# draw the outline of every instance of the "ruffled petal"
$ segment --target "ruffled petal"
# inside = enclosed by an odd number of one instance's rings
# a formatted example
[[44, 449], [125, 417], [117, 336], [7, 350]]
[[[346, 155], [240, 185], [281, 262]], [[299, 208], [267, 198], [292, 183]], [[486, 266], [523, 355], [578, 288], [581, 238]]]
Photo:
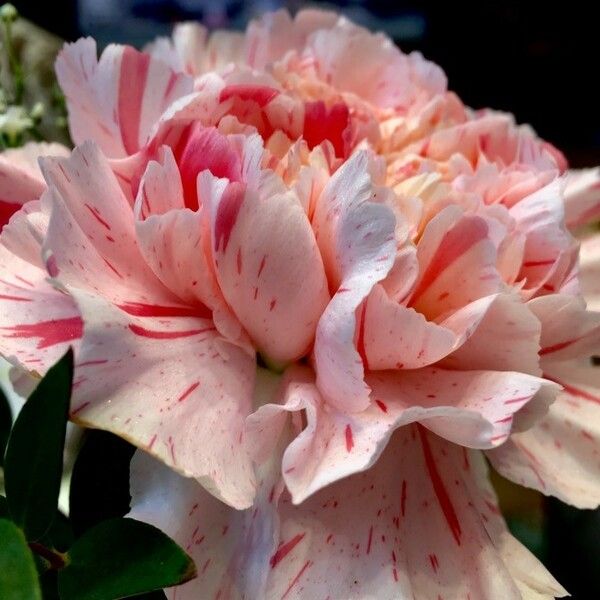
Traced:
[[155, 525], [174, 539], [192, 556], [196, 565], [197, 577], [182, 586], [165, 591], [169, 600], [196, 600], [200, 598], [226, 598], [230, 600], [240, 600], [244, 598], [265, 598], [265, 588], [269, 570], [269, 559], [275, 553], [278, 537], [278, 520], [276, 514], [276, 500], [271, 476], [261, 481], [254, 508], [242, 511], [236, 510], [224, 504], [201, 488], [195, 480], [184, 478], [146, 454], [138, 451], [131, 461], [131, 511], [128, 516]]
[[270, 361], [285, 362], [300, 358], [311, 346], [318, 320], [328, 301], [329, 295], [323, 264], [309, 221], [296, 195], [291, 192], [267, 194], [235, 182], [202, 197], [208, 209], [211, 224], [215, 270], [224, 296], [257, 347]]
[[63, 355], [69, 345], [77, 346], [82, 333], [82, 324], [77, 307], [69, 296], [53, 287], [47, 280], [47, 274], [41, 260], [41, 238], [47, 225], [47, 220], [41, 212], [37, 201], [33, 201], [16, 213], [0, 235], [0, 344], [0, 354], [13, 363], [31, 372], [41, 375]]
[[595, 232], [581, 239], [580, 254], [580, 272], [579, 276], [582, 292], [590, 310], [600, 311], [600, 236]]
[[42, 167], [50, 187], [43, 204], [51, 215], [44, 247], [44, 256], [50, 275], [58, 278], [63, 285], [89, 291], [103, 296], [120, 305], [131, 303], [168, 305], [177, 303], [177, 298], [163, 286], [145, 262], [137, 245], [133, 212], [107, 162], [93, 143], [89, 142], [75, 149], [68, 159], [43, 159]]
[[108, 45], [98, 61], [95, 41], [89, 37], [65, 46], [58, 56], [56, 63], [56, 71], [59, 83], [67, 99], [71, 137], [77, 145], [92, 138], [108, 157], [120, 158], [134, 153], [143, 146], [162, 113], [176, 100], [192, 92], [193, 80], [184, 73], [176, 73], [163, 62], [129, 46]]
[[567, 173], [566, 180], [566, 185], [564, 191], [565, 215], [566, 226], [573, 229], [591, 222], [600, 219], [600, 168], [592, 168], [594, 169], [571, 170]]
[[547, 495], [551, 495], [580, 508], [596, 508], [600, 503], [600, 369], [589, 365], [581, 366], [568, 364], [562, 368], [554, 367], [551, 377], [564, 388], [545, 416], [525, 432], [513, 434], [505, 444], [487, 453], [491, 462], [500, 473], [518, 484], [533, 488]]
[[243, 598], [342, 598], [350, 600], [411, 598], [464, 597], [521, 599], [526, 590], [557, 597], [566, 594], [533, 556], [512, 539], [504, 526], [484, 474], [480, 457], [442, 440], [415, 425], [403, 428], [396, 434], [388, 450], [372, 469], [331, 486], [297, 507], [266, 477], [257, 507], [241, 512], [223, 508], [190, 480], [185, 480], [138, 453], [132, 463], [132, 516], [160, 527], [191, 552], [195, 559], [200, 577], [168, 594], [181, 600], [220, 596], [236, 600]]
[[38, 165], [38, 158], [45, 155], [58, 156], [67, 156], [70, 152], [68, 148], [59, 143], [45, 143], [29, 142], [20, 148], [4, 150], [0, 155], [0, 231], [14, 213], [26, 202], [39, 199], [46, 187], [43, 177]]
[[496, 261], [496, 250], [486, 221], [478, 216], [465, 215], [456, 207], [448, 207], [433, 218], [427, 225], [417, 247], [417, 254], [420, 265], [420, 276], [412, 293], [409, 304], [431, 319], [462, 307], [478, 299], [500, 291], [501, 281], [495, 267]]
[[111, 431], [148, 451], [185, 476], [196, 478], [212, 493], [235, 508], [246, 508], [252, 504], [254, 493], [254, 474], [243, 436], [244, 420], [251, 408], [256, 362], [242, 350], [224, 341], [216, 332], [211, 320], [193, 317], [161, 315], [157, 316], [133, 316], [125, 313], [102, 299], [80, 292], [74, 292], [83, 319], [85, 334], [79, 352], [74, 384], [71, 418], [82, 424]]
[[377, 283], [383, 280], [393, 266], [396, 252], [395, 217], [388, 207], [373, 201], [376, 197], [376, 189], [369, 174], [369, 155], [363, 151], [353, 155], [332, 177], [321, 194], [313, 219], [313, 225], [328, 277], [330, 288], [335, 294], [321, 317], [316, 334], [314, 355], [318, 386], [328, 402], [342, 410], [361, 411], [369, 405], [369, 390], [364, 381], [364, 367], [362, 359], [354, 343], [356, 328], [355, 311]]
[[530, 400], [547, 382], [541, 379], [517, 373], [447, 371], [442, 369], [425, 368], [417, 371], [389, 372], [370, 375], [366, 380], [372, 389], [373, 404], [365, 411], [348, 415], [326, 406], [314, 382], [314, 377], [308, 369], [294, 368], [287, 372], [283, 380], [280, 404], [266, 404], [248, 418], [248, 438], [259, 461], [272, 454], [274, 446], [289, 418], [294, 422], [299, 411], [305, 411], [306, 425], [285, 451], [282, 462], [283, 477], [295, 503], [300, 503], [317, 491], [342, 478], [371, 467], [386, 446], [393, 431], [402, 425], [419, 421], [438, 434], [461, 445], [480, 448], [490, 448], [502, 443], [510, 432], [512, 415]]

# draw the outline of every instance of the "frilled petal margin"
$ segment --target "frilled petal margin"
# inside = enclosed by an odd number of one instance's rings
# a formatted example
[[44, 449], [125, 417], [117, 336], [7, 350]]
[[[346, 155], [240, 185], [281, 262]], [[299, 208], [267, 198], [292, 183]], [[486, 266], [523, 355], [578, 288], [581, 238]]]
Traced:
[[272, 454], [279, 438], [289, 421], [298, 424], [300, 410], [305, 410], [306, 425], [284, 452], [282, 462], [283, 477], [295, 504], [299, 503], [319, 490], [340, 479], [371, 467], [378, 458], [396, 429], [407, 424], [419, 422], [448, 440], [473, 448], [492, 448], [503, 442], [510, 432], [513, 414], [529, 401], [545, 384], [544, 380], [520, 373], [483, 371], [450, 371], [437, 368], [426, 368], [418, 371], [382, 372], [369, 375], [366, 382], [372, 387], [372, 405], [362, 412], [347, 414], [327, 406], [316, 385], [310, 369], [292, 368], [283, 377], [279, 404], [265, 404], [248, 418], [248, 440], [258, 461], [262, 462]]
[[139, 452], [132, 461], [132, 517], [152, 523], [167, 532], [192, 554], [198, 569], [198, 578], [175, 590], [168, 591], [168, 597], [180, 600], [215, 597], [280, 599], [305, 598], [373, 599], [430, 598], [548, 599], [567, 594], [536, 559], [507, 532], [487, 481], [480, 453], [462, 450], [415, 425], [398, 430], [381, 459], [369, 470], [332, 485], [296, 507], [269, 476], [264, 478], [255, 508], [240, 512], [224, 507], [191, 480], [186, 480]]

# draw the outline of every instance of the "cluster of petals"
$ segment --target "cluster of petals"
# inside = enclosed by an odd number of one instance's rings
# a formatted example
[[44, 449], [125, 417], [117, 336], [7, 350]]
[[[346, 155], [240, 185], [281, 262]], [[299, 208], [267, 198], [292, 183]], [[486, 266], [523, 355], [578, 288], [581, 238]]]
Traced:
[[199, 577], [170, 594], [170, 598], [550, 598], [567, 593], [506, 528], [487, 476], [486, 457], [503, 476], [582, 508], [600, 504], [600, 376], [592, 361], [600, 340], [600, 237], [588, 231], [581, 242], [572, 233], [600, 217], [600, 171], [569, 171], [563, 154], [505, 113], [470, 110], [448, 89], [443, 71], [417, 53], [405, 55], [381, 34], [372, 34], [331, 12], [303, 11], [293, 18], [281, 11], [251, 23], [244, 34], [220, 31], [209, 34], [199, 25], [184, 24], [143, 51], [111, 44], [98, 59], [95, 41], [86, 38], [64, 46], [55, 68], [67, 102], [74, 149], [38, 143], [0, 154], [0, 352], [18, 368], [39, 376], [71, 345], [77, 353], [71, 419], [84, 425], [112, 431], [141, 448], [132, 462], [132, 516], [153, 523], [174, 537], [195, 559]]

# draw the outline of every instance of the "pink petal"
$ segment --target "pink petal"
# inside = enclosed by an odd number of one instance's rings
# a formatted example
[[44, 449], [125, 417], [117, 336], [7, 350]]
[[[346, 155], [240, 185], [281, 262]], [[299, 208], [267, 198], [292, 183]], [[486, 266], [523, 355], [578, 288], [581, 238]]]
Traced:
[[466, 597], [521, 599], [520, 590], [560, 597], [566, 593], [531, 554], [511, 538], [501, 518], [487, 480], [484, 465], [478, 453], [467, 453], [421, 429], [407, 427], [398, 432], [387, 452], [371, 470], [339, 482], [298, 506], [294, 506], [267, 474], [255, 508], [240, 512], [221, 506], [198, 486], [138, 453], [132, 461], [132, 516], [158, 526], [192, 553], [198, 569], [198, 578], [175, 590], [166, 590], [170, 599], [193, 600], [200, 597], [285, 599], [292, 598], [340, 598], [349, 599], [413, 597], [417, 598]]
[[266, 194], [238, 183], [230, 183], [220, 195], [214, 193], [202, 199], [207, 205], [211, 224], [215, 270], [224, 296], [258, 349], [271, 360], [284, 362], [299, 358], [307, 352], [313, 340], [317, 322], [329, 298], [328, 289], [322, 262], [309, 221], [296, 195], [290, 192], [284, 193]]
[[176, 100], [191, 92], [193, 83], [191, 78], [184, 74], [174, 72], [163, 62], [128, 46], [109, 45], [98, 60], [96, 56], [96, 42], [90, 38], [84, 38], [65, 46], [57, 58], [56, 67], [57, 77], [67, 100], [71, 135], [76, 145], [93, 138], [107, 156], [117, 158], [132, 154], [142, 147], [148, 139], [153, 127], [166, 108]]
[[480, 499], [477, 483], [461, 449], [415, 427], [406, 427], [399, 431], [378, 463], [368, 471], [339, 482], [298, 506], [293, 505], [282, 496], [279, 506], [280, 527], [279, 534], [280, 544], [269, 577], [266, 598], [336, 598], [361, 599], [369, 597], [386, 598], [458, 598], [462, 597], [521, 598], [514, 580], [500, 553], [502, 545], [489, 537], [484, 518], [472, 505]]
[[523, 407], [547, 382], [541, 379], [518, 373], [474, 371], [465, 372], [426, 368], [415, 371], [391, 372], [370, 375], [366, 380], [372, 389], [373, 404], [365, 411], [348, 415], [326, 407], [309, 371], [297, 368], [287, 372], [283, 382], [280, 404], [264, 404], [248, 420], [248, 437], [258, 462], [271, 455], [288, 420], [286, 413], [295, 413], [305, 410], [306, 426], [288, 446], [282, 460], [283, 477], [295, 503], [300, 503], [315, 492], [340, 479], [371, 467], [385, 448], [393, 431], [403, 425], [417, 421], [451, 441], [472, 447], [489, 448], [504, 442], [510, 431], [513, 413]]
[[392, 300], [378, 283], [364, 302], [363, 333], [364, 360], [371, 370], [406, 368], [418, 368], [435, 363], [448, 355], [457, 345], [459, 338], [453, 331], [430, 321], [412, 308], [407, 307]]
[[582, 292], [590, 310], [600, 311], [600, 235], [593, 233], [581, 239], [580, 254], [580, 274], [579, 274]]
[[155, 525], [174, 539], [192, 556], [196, 565], [197, 577], [183, 586], [164, 590], [170, 600], [180, 600], [204, 598], [265, 598], [265, 586], [269, 571], [269, 559], [275, 553], [278, 539], [278, 519], [276, 513], [277, 491], [276, 470], [271, 469], [261, 480], [254, 507], [242, 511], [233, 509], [206, 492], [194, 479], [187, 479], [142, 452], [136, 452], [131, 463], [131, 511], [128, 516]]
[[77, 359], [71, 415], [76, 422], [114, 432], [149, 452], [185, 476], [197, 478], [210, 492], [236, 508], [250, 507], [254, 494], [254, 474], [243, 436], [244, 420], [251, 407], [255, 367], [253, 359], [240, 349], [224, 341], [216, 332], [212, 321], [196, 317], [138, 316], [127, 314], [102, 299], [80, 292], [74, 292], [84, 323], [85, 334]]
[[518, 229], [526, 235], [522, 268], [518, 279], [524, 279], [529, 297], [535, 294], [559, 291], [561, 287], [570, 274], [577, 260], [577, 247], [574, 240], [564, 226], [564, 208], [559, 181], [556, 180], [514, 205], [510, 210], [511, 216], [515, 219]]
[[225, 301], [218, 285], [213, 265], [208, 225], [202, 212], [183, 208], [184, 204], [180, 177], [170, 150], [164, 148], [164, 163], [150, 162], [141, 182], [135, 209], [145, 219], [136, 221], [136, 235], [141, 254], [158, 279], [180, 300], [200, 315], [210, 309], [218, 330], [229, 340], [243, 340], [246, 347], [250, 348], [249, 341], [245, 338], [240, 324]]
[[540, 345], [540, 324], [534, 313], [522, 301], [516, 294], [499, 294], [477, 300], [444, 320], [441, 325], [461, 335], [464, 341], [444, 362], [447, 367], [457, 369], [479, 369], [505, 371], [518, 371], [535, 375], [541, 374], [538, 362], [538, 352]]
[[325, 187], [317, 204], [313, 224], [328, 276], [330, 288], [336, 292], [321, 318], [317, 329], [314, 352], [318, 386], [328, 402], [342, 410], [360, 411], [369, 405], [369, 390], [364, 381], [364, 363], [354, 344], [356, 326], [355, 311], [368, 295], [375, 284], [384, 279], [392, 267], [396, 253], [395, 220], [393, 213], [387, 206], [370, 201], [375, 191], [368, 170], [369, 155], [363, 151], [355, 154], [340, 168]]
[[50, 285], [47, 281], [47, 274], [41, 262], [41, 247], [39, 239], [32, 235], [32, 231], [43, 230], [47, 222], [41, 213], [37, 201], [32, 201], [19, 211], [4, 229], [0, 238], [0, 334], [0, 353], [13, 364], [17, 364], [28, 371], [41, 375], [63, 355], [69, 345], [77, 347], [82, 333], [82, 324], [76, 305], [70, 297]]
[[58, 277], [62, 284], [100, 294], [117, 303], [132, 302], [167, 305], [176, 303], [177, 299], [157, 279], [145, 262], [137, 245], [133, 212], [106, 160], [95, 145], [89, 142], [75, 149], [69, 159], [43, 159], [42, 167], [51, 189], [46, 200], [46, 208], [51, 214], [44, 249], [47, 262], [52, 261], [51, 275]]
[[421, 273], [408, 304], [433, 319], [444, 313], [458, 309], [475, 300], [500, 291], [500, 279], [495, 267], [496, 259], [496, 252], [486, 221], [481, 217], [464, 215], [455, 207], [448, 207], [431, 220], [426, 227], [417, 247], [417, 252]]
[[587, 311], [582, 297], [563, 294], [553, 294], [532, 300], [527, 304], [542, 324], [540, 343], [541, 347], [539, 353], [543, 370], [548, 370], [549, 366], [567, 360], [585, 356], [586, 358], [598, 351], [600, 344], [600, 313]]
[[571, 170], [567, 173], [566, 180], [566, 186], [564, 191], [565, 213], [565, 218], [567, 226], [571, 229], [590, 223], [600, 218], [600, 168], [593, 169]]
[[512, 435], [506, 444], [487, 453], [493, 465], [502, 475], [522, 485], [533, 488], [547, 495], [551, 495], [580, 508], [596, 508], [600, 503], [600, 465], [598, 458], [600, 441], [600, 370], [588, 364], [578, 365], [570, 361], [561, 366], [554, 365], [548, 376], [565, 388], [549, 409], [547, 415], [525, 432]]
[[46, 187], [42, 174], [39, 168], [37, 159], [41, 156], [47, 155], [64, 156], [68, 155], [69, 150], [60, 144], [39, 143], [29, 142], [20, 148], [4, 150], [0, 156], [0, 231], [14, 213], [26, 202], [39, 199]]

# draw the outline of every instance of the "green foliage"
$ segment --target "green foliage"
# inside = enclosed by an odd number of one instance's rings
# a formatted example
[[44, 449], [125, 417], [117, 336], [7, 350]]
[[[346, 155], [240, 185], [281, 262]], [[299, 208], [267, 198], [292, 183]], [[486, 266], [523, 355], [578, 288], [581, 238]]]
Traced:
[[[161, 588], [183, 583], [196, 575], [194, 562], [174, 541], [153, 526], [121, 516], [129, 510], [129, 464], [134, 451], [132, 446], [110, 434], [90, 431], [76, 464], [71, 485], [71, 517], [67, 518], [57, 508], [62, 472], [64, 446], [73, 375], [73, 355], [70, 350], [46, 374], [25, 404], [8, 435], [4, 467], [6, 497], [0, 495], [0, 599], [9, 600], [109, 600], [142, 594], [138, 599], [157, 600], [164, 597]], [[10, 430], [11, 414], [0, 401], [0, 433]]]
[[5, 456], [5, 484], [10, 514], [15, 523], [22, 527], [30, 541], [38, 540], [48, 531], [55, 517], [62, 475], [63, 454], [73, 373], [73, 355], [70, 349], [59, 362], [51, 368], [35, 389], [22, 409], [11, 431]]
[[73, 544], [69, 552], [67, 566], [57, 574], [59, 594], [62, 600], [107, 600], [124, 597], [173, 585], [189, 580], [195, 576], [195, 567], [188, 555], [168, 537], [155, 527], [132, 519], [124, 518], [105, 521], [89, 530]]
[[23, 532], [11, 521], [4, 519], [0, 519], [0, 597], [4, 600], [38, 600], [42, 598], [33, 556], [28, 546]]

